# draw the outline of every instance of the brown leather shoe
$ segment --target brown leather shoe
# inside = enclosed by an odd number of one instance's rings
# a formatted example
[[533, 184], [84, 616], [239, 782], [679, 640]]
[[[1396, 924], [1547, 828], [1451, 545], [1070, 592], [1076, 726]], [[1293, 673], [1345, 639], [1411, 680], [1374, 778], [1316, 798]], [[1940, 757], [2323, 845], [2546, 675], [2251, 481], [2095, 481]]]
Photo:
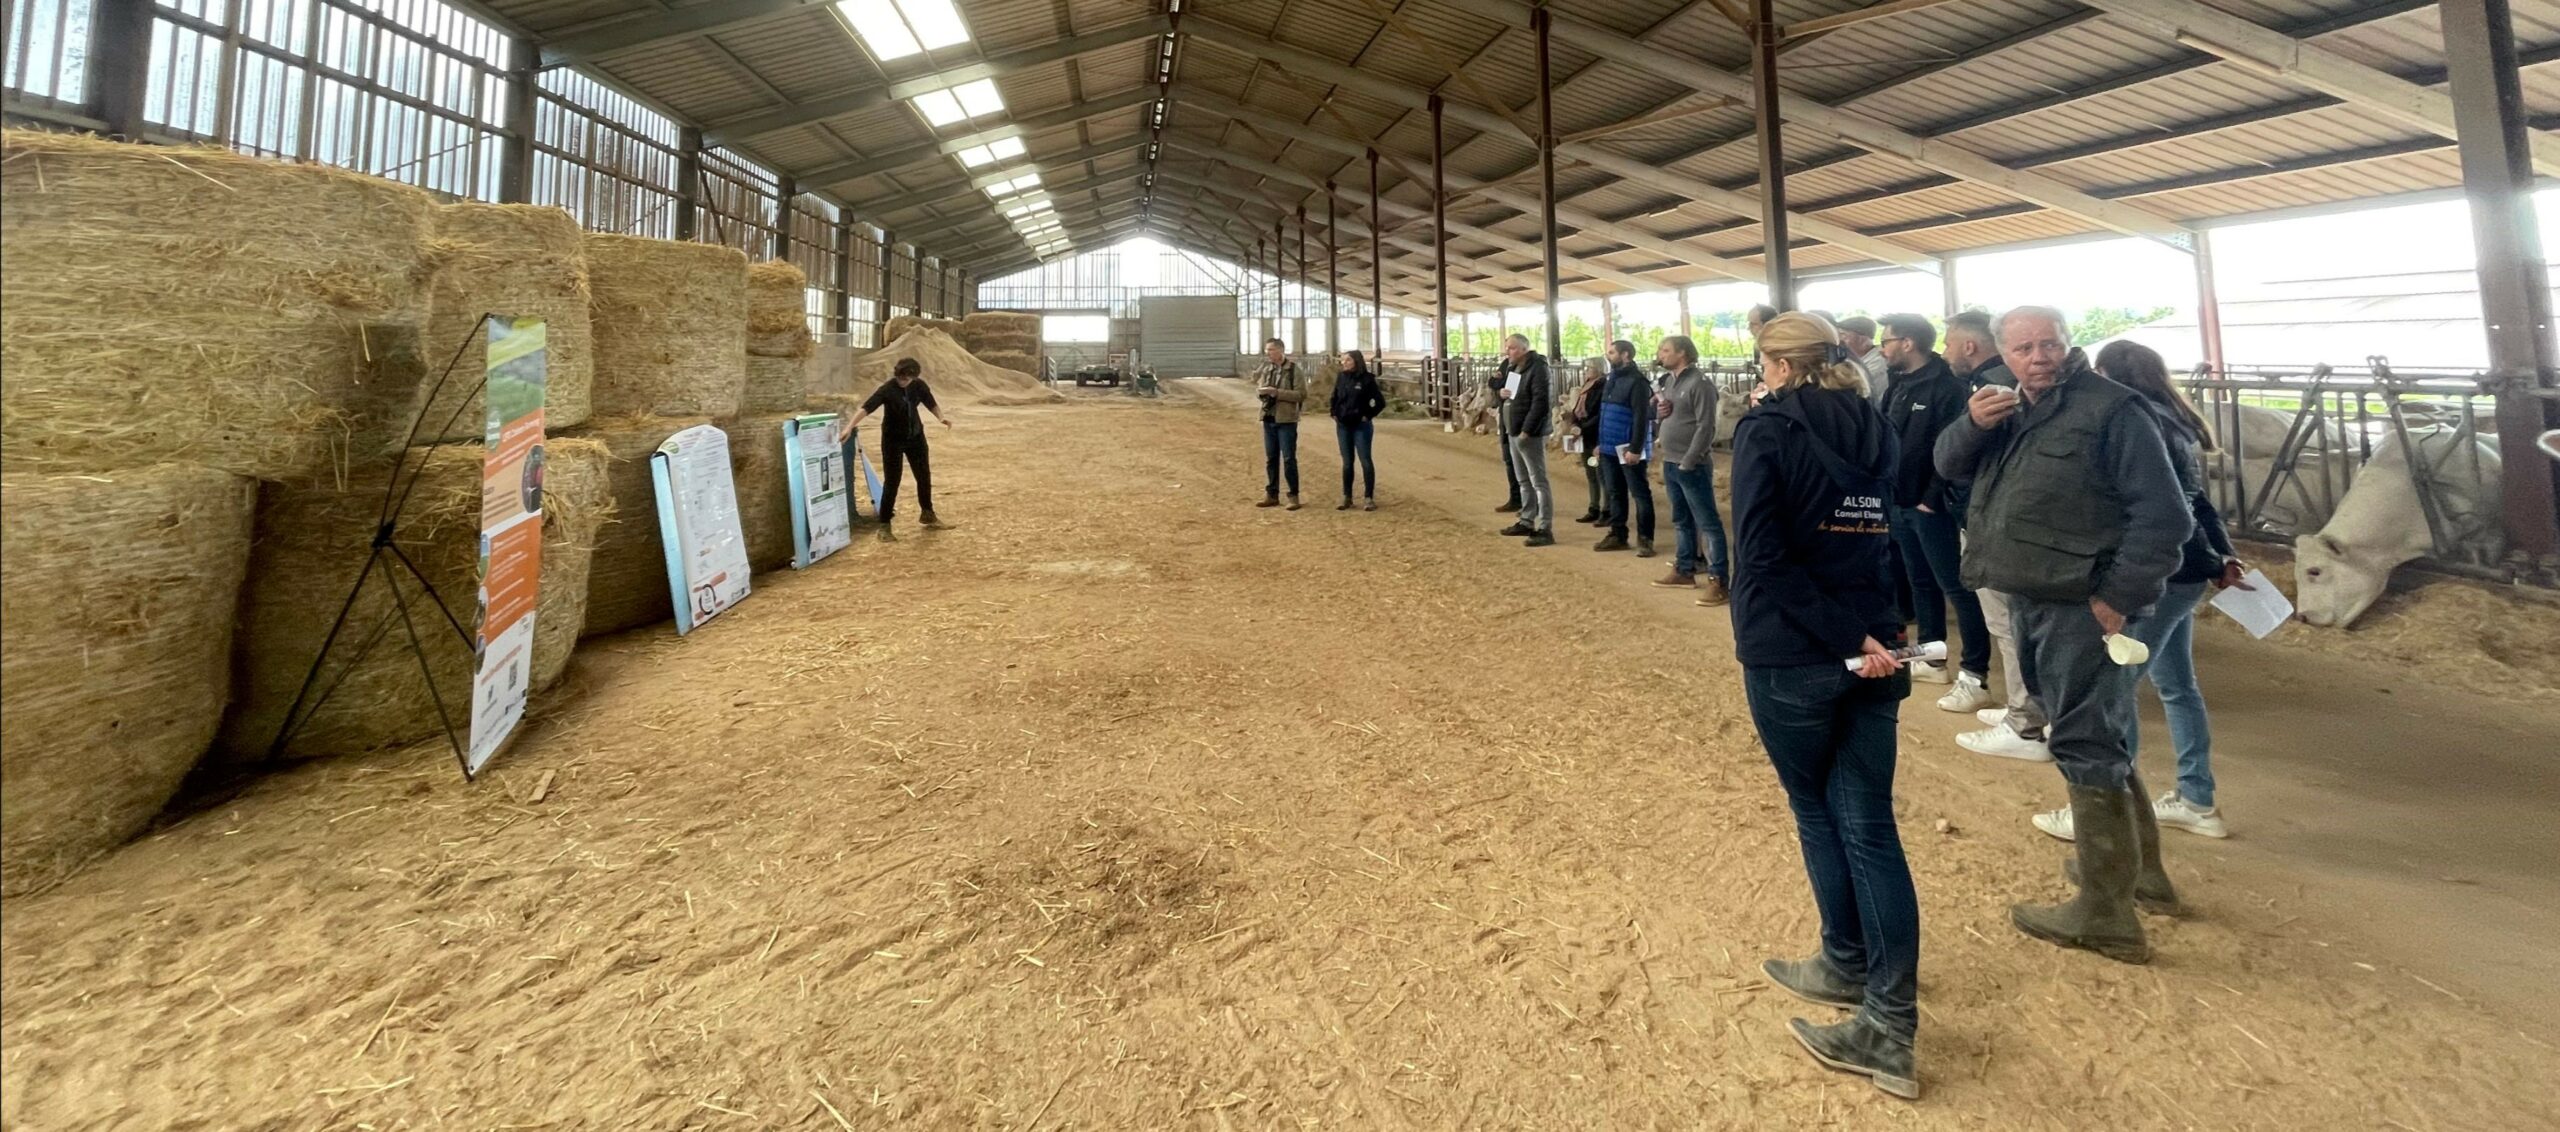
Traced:
[[1718, 607], [1727, 604], [1730, 596], [1727, 585], [1711, 576], [1697, 580], [1699, 595], [1695, 604], [1701, 607]]
[[1690, 588], [1698, 584], [1694, 575], [1675, 570], [1652, 583], [1655, 587], [1666, 588]]

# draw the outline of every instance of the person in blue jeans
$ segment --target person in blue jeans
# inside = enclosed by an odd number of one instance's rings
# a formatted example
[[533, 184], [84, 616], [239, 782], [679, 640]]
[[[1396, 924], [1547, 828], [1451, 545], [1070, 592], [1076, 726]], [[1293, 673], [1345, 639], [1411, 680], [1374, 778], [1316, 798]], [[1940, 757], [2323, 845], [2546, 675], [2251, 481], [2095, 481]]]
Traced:
[[1979, 596], [1961, 580], [1962, 491], [1936, 471], [1933, 455], [1937, 435], [1965, 413], [1970, 387], [1935, 349], [1936, 331], [1926, 318], [1910, 314], [1892, 314], [1885, 317], [1879, 351], [1889, 367], [1890, 385], [1878, 403], [1902, 451], [1892, 486], [1894, 536], [1922, 642], [1948, 639], [1948, 608], [1952, 606], [1961, 640], [1955, 666], [1916, 661], [1910, 668], [1914, 680], [1955, 685], [1937, 704], [1944, 711], [1971, 714], [1997, 702], [1987, 687], [1993, 643]]
[[1365, 477], [1364, 510], [1375, 511], [1376, 471], [1373, 450], [1376, 418], [1385, 411], [1386, 401], [1376, 375], [1369, 370], [1362, 351], [1350, 350], [1340, 356], [1340, 373], [1329, 404], [1330, 415], [1334, 418], [1342, 467], [1342, 499], [1336, 510], [1350, 510], [1353, 504], [1354, 468], [1355, 458]]
[[1711, 607], [1724, 605], [1728, 599], [1729, 566], [1726, 532], [1714, 494], [1714, 468], [1712, 456], [1719, 392], [1713, 380], [1697, 367], [1697, 349], [1692, 338], [1673, 334], [1658, 343], [1656, 361], [1665, 374], [1656, 392], [1663, 409], [1656, 445], [1675, 529], [1675, 562], [1671, 573], [1653, 584], [1667, 588], [1693, 588], [1699, 592], [1698, 605]]
[[1608, 504], [1608, 534], [1594, 549], [1602, 552], [1628, 550], [1631, 521], [1637, 558], [1654, 556], [1655, 508], [1647, 473], [1653, 443], [1652, 426], [1657, 417], [1650, 383], [1636, 364], [1633, 345], [1621, 339], [1610, 344], [1606, 355], [1611, 368], [1603, 387], [1598, 430], [1600, 470]]
[[[2161, 824], [2217, 839], [2229, 836], [2227, 825], [2218, 810], [2211, 761], [2212, 732], [2193, 657], [2194, 622], [2198, 609], [2214, 586], [2251, 588], [2240, 579], [2247, 572], [2205, 487], [2201, 453], [2214, 448], [2201, 416], [2176, 388], [2159, 353], [2131, 342], [2117, 342], [2100, 351], [2095, 363], [2100, 373], [2142, 395], [2168, 441], [2173, 465], [2197, 524], [2154, 612], [2129, 624], [2125, 632], [2150, 648], [2150, 660], [2139, 670], [2160, 697], [2178, 767], [2175, 788], [2147, 801], [2151, 813], [2145, 829], [2154, 841]], [[2174, 891], [2157, 867], [2157, 847], [2147, 845], [2137, 899], [2157, 912], [2175, 909]], [[2067, 808], [2035, 815], [2032, 823], [2047, 834], [2070, 841], [2074, 830]], [[2126, 732], [2127, 748], [2138, 753], [2139, 721]]]
[[1266, 454], [1266, 492], [1258, 507], [1269, 508], [1281, 506], [1280, 490], [1284, 469], [1288, 491], [1287, 510], [1296, 511], [1300, 506], [1300, 483], [1297, 450], [1298, 428], [1305, 393], [1303, 380], [1294, 361], [1288, 358], [1285, 343], [1275, 337], [1266, 341], [1264, 348], [1266, 363], [1257, 370], [1256, 382]]
[[1917, 899], [1892, 807], [1899, 709], [1911, 683], [1893, 655], [1902, 628], [1884, 567], [1889, 528], [1884, 499], [1897, 450], [1884, 421], [1862, 394], [1865, 379], [1826, 322], [1791, 312], [1768, 321], [1759, 338], [1765, 398], [1739, 421], [1733, 443], [1734, 568], [1730, 612], [1752, 718], [1790, 804], [1820, 922], [1820, 950], [1805, 960], [1767, 960], [1762, 969], [1775, 985], [1809, 1002], [1855, 1010], [1850, 1019], [1826, 1026], [1792, 1018], [1791, 1033], [1817, 1063], [1863, 1076], [1888, 1094], [1915, 1099], [1920, 1091], [1914, 1062], [1920, 932]]

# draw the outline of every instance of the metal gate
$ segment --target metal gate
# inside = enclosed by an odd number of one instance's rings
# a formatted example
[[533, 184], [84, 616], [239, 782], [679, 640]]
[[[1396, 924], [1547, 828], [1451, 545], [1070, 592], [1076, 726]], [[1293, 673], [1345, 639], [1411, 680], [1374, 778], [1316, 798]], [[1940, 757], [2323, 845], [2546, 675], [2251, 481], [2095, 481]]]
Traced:
[[1238, 310], [1234, 295], [1211, 296], [1153, 296], [1140, 299], [1139, 363], [1162, 377], [1234, 376], [1236, 372]]

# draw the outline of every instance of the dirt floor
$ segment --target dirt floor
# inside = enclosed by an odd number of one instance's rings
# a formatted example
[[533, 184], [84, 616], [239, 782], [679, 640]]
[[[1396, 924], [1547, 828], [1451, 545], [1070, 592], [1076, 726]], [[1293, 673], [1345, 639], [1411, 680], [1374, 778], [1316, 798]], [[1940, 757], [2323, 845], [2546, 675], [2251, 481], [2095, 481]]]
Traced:
[[2049, 769], [1965, 756], [1926, 697], [1906, 705], [1902, 813], [1924, 908], [1922, 1103], [1902, 1103], [1810, 1064], [1783, 1030], [1805, 1007], [1760, 980], [1759, 960], [1809, 950], [1814, 926], [1788, 813], [1744, 715], [1723, 617], [1644, 584], [1668, 563], [1494, 539], [1499, 472], [1489, 442], [1395, 422], [1380, 439], [1383, 510], [1333, 512], [1330, 430], [1308, 425], [1309, 511], [1258, 511], [1260, 443], [1234, 383], [1181, 383], [1162, 403], [1091, 390], [1058, 407], [979, 410], [934, 442], [950, 531], [858, 545], [809, 573], [784, 575], [689, 640], [661, 628], [588, 644], [565, 688], [478, 786], [435, 749], [306, 765], [178, 823], [0, 916], [0, 1122], [14, 1129], [1158, 1127], [2397, 1128], [2426, 1132], [2560, 1127], [2551, 744], [2560, 714], [2426, 687], [2423, 672], [2207, 649], [2234, 840], [2170, 836], [2197, 917], [2152, 923], [2159, 960], [2137, 969], [2027, 941], [2006, 925], [2009, 900], [2059, 897], [2062, 850], [2023, 821], [2061, 793]]

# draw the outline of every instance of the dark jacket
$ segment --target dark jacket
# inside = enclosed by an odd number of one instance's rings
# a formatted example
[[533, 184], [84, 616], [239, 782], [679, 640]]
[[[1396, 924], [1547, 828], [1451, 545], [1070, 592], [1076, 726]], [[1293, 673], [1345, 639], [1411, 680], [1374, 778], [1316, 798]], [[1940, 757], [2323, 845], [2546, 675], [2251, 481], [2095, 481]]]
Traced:
[[1871, 403], [1854, 391], [1805, 387], [1770, 395], [1739, 420], [1733, 441], [1732, 499], [1734, 563], [1730, 605], [1739, 660], [1747, 667], [1788, 667], [1841, 662], [1858, 655], [1869, 636], [1890, 647], [1900, 646], [1901, 622], [1885, 567], [1890, 531], [1885, 496], [1896, 461], [1895, 442]]
[[2154, 414], [2127, 404], [2140, 396], [2096, 373], [2075, 349], [2054, 386], [1990, 430], [1981, 429], [1967, 416], [1941, 431], [1935, 454], [1938, 470], [1950, 480], [1972, 482], [1962, 573], [1965, 585], [2054, 603], [2099, 599], [2128, 617], [2157, 602], [2193, 527], [2189, 497], [2180, 487]]
[[1386, 410], [1386, 401], [1376, 375], [1363, 369], [1341, 373], [1332, 392], [1329, 413], [1338, 423], [1354, 426], [1371, 422]]
[[1652, 400], [1651, 384], [1639, 368], [1631, 363], [1612, 370], [1602, 388], [1598, 442], [1603, 450], [1613, 452], [1618, 445], [1629, 445], [1641, 456], [1649, 439], [1648, 429], [1655, 416]]
[[2017, 383], [2014, 376], [2002, 360], [1995, 357], [1965, 376], [1969, 387], [1968, 393], [1993, 385], [2014, 389]]
[[1553, 412], [1553, 402], [1546, 359], [1535, 351], [1528, 353], [1519, 369], [1522, 379], [1519, 394], [1503, 403], [1503, 422], [1505, 435], [1543, 437], [1549, 432]]
[[2220, 578], [2224, 560], [2238, 556], [2206, 485], [2202, 459], [2202, 439], [2187, 420], [2144, 398], [2139, 403], [2152, 412], [2164, 436], [2181, 489], [2187, 494], [2196, 527], [2182, 548], [2181, 564], [2169, 580], [2172, 584], [2192, 584]]
[[1600, 407], [1606, 379], [1585, 388], [1577, 388], [1573, 407], [1569, 411], [1569, 416], [1579, 435], [1586, 452], [1596, 452], [1598, 443]]
[[1911, 372], [1894, 374], [1882, 410], [1897, 440], [1900, 454], [1894, 478], [1894, 504], [1904, 507], [1926, 506], [1941, 515], [1957, 515], [1957, 498], [1934, 466], [1933, 453], [1938, 432], [1966, 413], [1970, 390], [1964, 380], [1955, 376], [1941, 355], [1931, 353], [1924, 364]]

